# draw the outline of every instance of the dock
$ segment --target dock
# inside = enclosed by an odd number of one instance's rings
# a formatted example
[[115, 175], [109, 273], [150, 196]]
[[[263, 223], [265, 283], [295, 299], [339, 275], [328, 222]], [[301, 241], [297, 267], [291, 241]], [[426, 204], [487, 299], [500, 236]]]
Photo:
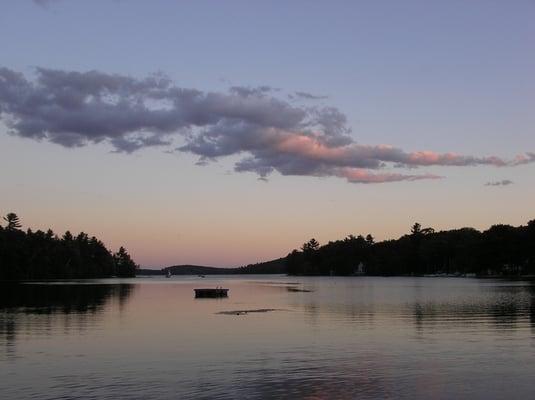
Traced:
[[202, 288], [200, 289], [194, 289], [195, 293], [195, 298], [217, 298], [228, 297], [228, 293], [229, 289], [219, 288]]

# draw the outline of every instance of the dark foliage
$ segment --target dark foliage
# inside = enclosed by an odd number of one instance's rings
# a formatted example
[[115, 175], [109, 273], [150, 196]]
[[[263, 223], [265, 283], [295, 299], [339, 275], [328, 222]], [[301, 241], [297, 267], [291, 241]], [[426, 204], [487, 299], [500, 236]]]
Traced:
[[61, 239], [50, 230], [46, 232], [39, 230], [34, 232], [29, 229], [25, 232], [19, 229], [21, 225], [18, 218], [14, 213], [10, 213], [4, 219], [7, 223], [6, 227], [0, 226], [0, 280], [64, 279], [79, 278], [96, 278], [116, 276], [126, 277], [135, 275], [137, 267], [123, 247], [113, 256], [101, 241], [82, 232], [74, 237], [68, 230]]
[[[535, 275], [535, 220], [531, 220], [526, 226], [513, 227], [508, 225], [495, 225], [483, 232], [470, 228], [436, 232], [431, 228], [423, 228], [418, 222], [413, 225], [409, 234], [396, 239], [376, 243], [371, 235], [364, 237], [351, 235], [345, 239], [332, 242], [320, 247], [315, 239], [303, 244], [301, 251], [293, 250], [286, 258], [286, 265], [289, 274], [302, 275], [350, 275], [360, 273], [375, 275], [475, 274], [480, 276], [489, 275]], [[362, 267], [360, 272], [358, 267], [362, 262]]]
[[250, 264], [236, 268], [233, 268], [235, 274], [283, 274], [287, 272], [284, 258], [280, 258], [274, 260], [252, 264]]
[[115, 275], [123, 277], [136, 277], [136, 270], [138, 267], [127, 252], [124, 247], [121, 246], [118, 252], [113, 255], [113, 258], [115, 266]]

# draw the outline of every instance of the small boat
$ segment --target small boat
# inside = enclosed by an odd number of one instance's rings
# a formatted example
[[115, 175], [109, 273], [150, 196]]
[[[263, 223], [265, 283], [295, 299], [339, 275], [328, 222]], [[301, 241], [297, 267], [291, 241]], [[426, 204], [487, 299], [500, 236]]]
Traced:
[[195, 293], [195, 298], [217, 298], [228, 297], [228, 293], [229, 289], [226, 289], [219, 287], [215, 288], [206, 288], [194, 289]]
[[166, 274], [166, 278], [171, 278], [172, 275], [170, 270], [167, 270]]
[[203, 278], [205, 278], [205, 275], [198, 275], [198, 277]]

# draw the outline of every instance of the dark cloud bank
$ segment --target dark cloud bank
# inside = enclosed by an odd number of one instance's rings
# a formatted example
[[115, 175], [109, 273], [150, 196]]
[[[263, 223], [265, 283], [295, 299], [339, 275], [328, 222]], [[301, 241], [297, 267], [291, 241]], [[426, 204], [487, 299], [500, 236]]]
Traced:
[[[284, 175], [335, 176], [357, 183], [375, 183], [440, 178], [431, 174], [410, 174], [391, 172], [396, 169], [429, 166], [464, 166], [491, 165], [499, 167], [520, 165], [535, 162], [535, 153], [524, 153], [509, 161], [495, 156], [483, 157], [426, 151], [410, 152], [388, 145], [366, 145], [357, 143], [350, 134], [345, 115], [335, 108], [292, 104], [276, 96], [279, 90], [268, 87], [232, 87], [226, 92], [208, 92], [177, 87], [164, 75], [156, 75], [141, 79], [95, 71], [75, 72], [37, 68], [35, 79], [30, 79], [18, 72], [0, 67], [0, 120], [8, 127], [9, 133], [22, 137], [49, 141], [67, 147], [76, 147], [103, 142], [110, 143], [115, 151], [131, 153], [142, 148], [156, 146], [197, 155], [201, 164], [226, 156], [243, 155], [242, 159], [236, 163], [235, 170], [239, 172], [253, 172], [264, 178], [276, 171]], [[302, 92], [295, 92], [293, 97], [311, 100], [325, 98]]]

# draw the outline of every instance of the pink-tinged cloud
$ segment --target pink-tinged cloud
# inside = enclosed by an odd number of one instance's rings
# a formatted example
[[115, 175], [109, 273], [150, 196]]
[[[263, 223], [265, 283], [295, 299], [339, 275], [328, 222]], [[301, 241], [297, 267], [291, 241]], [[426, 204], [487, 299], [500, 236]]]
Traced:
[[426, 166], [436, 165], [449, 166], [459, 166], [482, 165], [491, 165], [500, 167], [508, 165], [508, 162], [503, 160], [497, 156], [481, 157], [466, 156], [450, 152], [442, 154], [430, 151], [419, 151], [417, 152], [409, 153], [405, 162], [407, 165]]
[[368, 170], [355, 168], [344, 168], [339, 170], [336, 176], [346, 178], [348, 182], [355, 183], [371, 184], [372, 183], [383, 183], [405, 181], [410, 181], [434, 179], [442, 179], [443, 177], [431, 174], [414, 175], [410, 175], [394, 173], [372, 173]]
[[[96, 71], [82, 72], [36, 68], [36, 79], [28, 79], [21, 73], [0, 67], [0, 121], [5, 123], [11, 134], [41, 141], [45, 140], [67, 147], [78, 147], [105, 142], [109, 143], [115, 152], [130, 153], [144, 148], [157, 146], [165, 149], [192, 153], [200, 156], [199, 165], [227, 156], [244, 155], [235, 165], [235, 172], [254, 172], [264, 179], [275, 171], [283, 175], [326, 176], [341, 177], [355, 183], [374, 183], [428, 179], [438, 179], [436, 175], [377, 172], [389, 168], [413, 168], [435, 166], [455, 166], [460, 167], [484, 165], [500, 167], [517, 166], [535, 162], [535, 153], [520, 154], [510, 161], [496, 156], [483, 157], [445, 152], [422, 151], [410, 152], [387, 144], [371, 145], [357, 143], [351, 135], [346, 116], [334, 107], [311, 107], [285, 101], [283, 93], [270, 87], [232, 87], [226, 92], [207, 92], [176, 87], [170, 79], [162, 75], [139, 79]], [[302, 92], [300, 96], [310, 99], [315, 96]]]
[[398, 166], [412, 167], [427, 166], [466, 166], [487, 165], [499, 167], [513, 166], [535, 162], [535, 153], [528, 153], [516, 156], [513, 160], [505, 160], [496, 156], [481, 157], [467, 156], [450, 152], [446, 153], [439, 153], [431, 151], [406, 152], [390, 145], [363, 145], [355, 143], [333, 147], [322, 143], [320, 135], [308, 135], [298, 132], [286, 132], [282, 135], [272, 135], [276, 139], [275, 146], [280, 153], [292, 154], [297, 157], [303, 157], [332, 165], [377, 168], [384, 166], [384, 163], [392, 163]]
[[526, 152], [528, 153], [518, 155], [512, 160], [511, 165], [514, 166], [527, 164], [535, 162], [535, 153], [531, 152]]

